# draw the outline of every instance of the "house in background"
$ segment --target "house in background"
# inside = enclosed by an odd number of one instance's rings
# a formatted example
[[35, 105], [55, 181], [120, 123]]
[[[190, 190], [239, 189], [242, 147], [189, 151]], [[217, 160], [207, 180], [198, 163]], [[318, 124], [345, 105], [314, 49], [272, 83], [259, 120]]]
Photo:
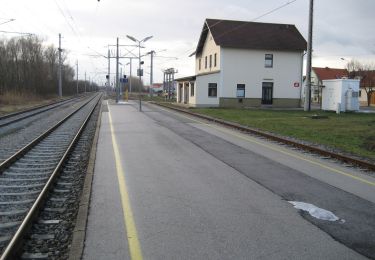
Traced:
[[157, 94], [161, 93], [159, 94], [163, 93], [164, 85], [163, 83], [153, 83], [151, 87], [153, 93], [159, 93]]
[[349, 77], [349, 72], [345, 69], [334, 68], [324, 67], [325, 68], [317, 67], [312, 67], [311, 76], [312, 87], [311, 88], [311, 98], [312, 102], [321, 103], [322, 92], [323, 80], [329, 80], [347, 78]]
[[206, 19], [200, 37], [195, 53], [196, 70], [194, 76], [177, 79], [177, 102], [186, 104], [195, 107], [258, 107], [264, 105], [278, 107], [299, 107], [301, 102], [303, 53], [306, 49], [306, 41], [294, 25], [249, 22], [211, 19]]
[[[359, 99], [360, 103], [362, 106], [366, 106], [370, 105], [371, 106], [375, 106], [375, 71], [373, 70], [368, 70], [364, 71], [356, 72], [351, 72], [352, 75], [349, 76], [352, 78], [356, 78], [360, 79], [360, 84]], [[369, 92], [369, 97], [368, 95]]]

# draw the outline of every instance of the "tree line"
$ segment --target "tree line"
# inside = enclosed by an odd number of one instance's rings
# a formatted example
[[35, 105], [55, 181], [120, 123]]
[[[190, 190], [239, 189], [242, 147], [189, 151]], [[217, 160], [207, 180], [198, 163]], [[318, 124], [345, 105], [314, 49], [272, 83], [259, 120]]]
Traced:
[[[58, 50], [53, 45], [45, 46], [42, 40], [36, 36], [30, 36], [26, 37], [16, 37], [9, 39], [0, 39], [0, 96], [8, 92], [16, 94], [25, 93], [44, 96], [47, 95], [53, 95], [58, 93], [58, 65], [59, 67]], [[66, 64], [67, 58], [66, 52], [62, 52], [62, 73], [63, 95], [70, 95], [76, 93], [76, 81], [74, 81], [75, 72], [72, 66]]]

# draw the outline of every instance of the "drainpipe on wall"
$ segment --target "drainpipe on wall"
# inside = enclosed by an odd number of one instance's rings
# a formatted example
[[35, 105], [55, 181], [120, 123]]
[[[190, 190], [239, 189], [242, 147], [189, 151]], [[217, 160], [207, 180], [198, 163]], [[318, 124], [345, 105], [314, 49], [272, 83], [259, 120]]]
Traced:
[[300, 73], [301, 80], [300, 89], [300, 107], [303, 107], [302, 101], [304, 100], [302, 96], [302, 89], [304, 85], [303, 78], [303, 63], [304, 57], [306, 54], [306, 52], [303, 52], [301, 56], [301, 60]]

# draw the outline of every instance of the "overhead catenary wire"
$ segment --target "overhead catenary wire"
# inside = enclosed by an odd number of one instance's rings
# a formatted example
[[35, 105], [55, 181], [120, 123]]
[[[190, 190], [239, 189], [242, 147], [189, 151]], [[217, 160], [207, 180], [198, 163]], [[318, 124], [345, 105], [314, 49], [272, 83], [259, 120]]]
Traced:
[[[65, 0], [62, 0], [62, 4], [58, 4], [58, 0], [54, 0], [54, 1], [65, 21], [78, 40], [81, 44], [86, 45], [84, 46], [97, 54], [101, 54], [104, 58], [105, 56], [100, 53], [88, 44], [87, 43], [83, 38], [78, 28], [76, 21], [69, 8]], [[89, 61], [93, 68], [95, 68], [93, 61], [92, 62], [93, 57], [89, 57]]]
[[[256, 17], [249, 21], [253, 22], [268, 15], [277, 11], [297, 1], [298, 0], [291, 0], [284, 4], [269, 11], [261, 15]], [[219, 38], [229, 33], [239, 29], [247, 24], [247, 22], [243, 22], [237, 26], [218, 35], [215, 37]], [[214, 26], [210, 26], [211, 28]], [[218, 23], [214, 24], [217, 25]]]

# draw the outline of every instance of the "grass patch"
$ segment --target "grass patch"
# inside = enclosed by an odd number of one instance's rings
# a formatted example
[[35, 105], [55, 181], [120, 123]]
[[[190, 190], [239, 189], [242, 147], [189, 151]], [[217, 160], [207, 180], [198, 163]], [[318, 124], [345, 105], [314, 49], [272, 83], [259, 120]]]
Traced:
[[0, 96], [0, 115], [2, 115], [18, 111], [27, 109], [32, 107], [49, 103], [59, 99], [58, 98], [57, 96], [49, 96], [45, 97], [33, 95], [28, 93], [16, 93], [8, 92], [1, 95]]
[[193, 109], [193, 111], [202, 114], [241, 124], [250, 127], [311, 142], [337, 148], [345, 152], [364, 157], [375, 159], [375, 114], [343, 113], [339, 115], [332, 112], [321, 112], [317, 113], [323, 118], [315, 119], [312, 118], [317, 112], [274, 110], [256, 110], [209, 108]]

